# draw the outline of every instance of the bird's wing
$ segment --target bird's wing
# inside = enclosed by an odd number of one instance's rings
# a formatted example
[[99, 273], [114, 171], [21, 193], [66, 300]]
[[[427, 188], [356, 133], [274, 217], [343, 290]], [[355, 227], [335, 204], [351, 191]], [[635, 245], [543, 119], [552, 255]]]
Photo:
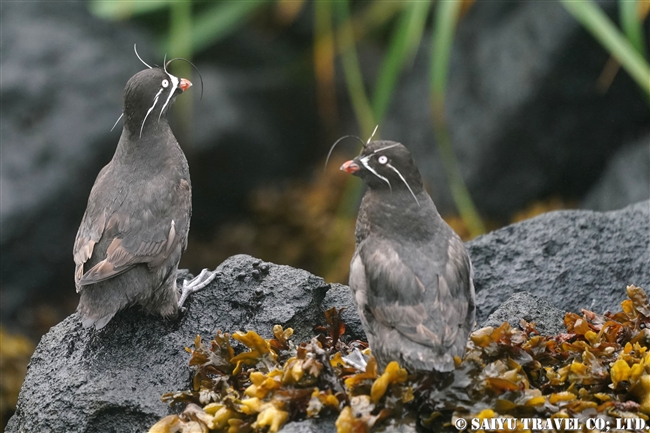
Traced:
[[75, 283], [77, 287], [77, 293], [79, 290], [79, 282], [83, 274], [84, 264], [91, 258], [94, 251], [95, 245], [99, 242], [103, 235], [106, 222], [106, 214], [103, 210], [94, 208], [93, 203], [93, 196], [96, 192], [97, 186], [103, 183], [107, 173], [110, 169], [110, 164], [104, 167], [98, 175], [92, 190], [88, 205], [77, 233], [73, 249], [73, 257], [75, 264]]
[[[186, 246], [190, 215], [191, 191], [189, 183], [182, 178], [172, 193], [165, 197], [156, 197], [145, 192], [137, 198], [124, 197], [123, 201], [103, 209], [90, 206], [96, 202], [91, 191], [91, 198], [77, 235], [74, 248], [74, 258], [76, 266], [75, 278], [78, 291], [83, 286], [92, 284], [109, 279], [126, 271], [138, 264], [147, 264], [150, 269], [158, 268], [173, 254], [179, 254]], [[105, 251], [98, 251], [96, 246], [100, 241], [105, 247]], [[95, 187], [101, 181], [101, 172]], [[93, 253], [100, 256], [93, 257]], [[83, 269], [91, 265], [90, 269]]]
[[[395, 329], [410, 340], [429, 347], [449, 347], [453, 345], [460, 329], [466, 322], [468, 312], [469, 292], [469, 260], [465, 254], [461, 254], [461, 266], [457, 267], [453, 260], [434, 260], [425, 247], [410, 252], [393, 242], [370, 236], [359, 247], [358, 253], [365, 270], [366, 284], [366, 306], [375, 318], [384, 325]], [[455, 243], [450, 241], [450, 247], [456, 247]]]

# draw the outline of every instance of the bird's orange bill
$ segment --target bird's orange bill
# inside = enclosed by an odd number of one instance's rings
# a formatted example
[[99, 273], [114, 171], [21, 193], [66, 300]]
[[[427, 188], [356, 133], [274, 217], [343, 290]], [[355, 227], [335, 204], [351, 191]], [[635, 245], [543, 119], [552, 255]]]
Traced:
[[180, 81], [179, 87], [184, 91], [185, 91], [190, 87], [192, 86], [192, 83], [188, 80], [184, 78], [181, 78]]
[[349, 160], [344, 163], [339, 169], [348, 173], [352, 174], [358, 171], [360, 167], [353, 160]]

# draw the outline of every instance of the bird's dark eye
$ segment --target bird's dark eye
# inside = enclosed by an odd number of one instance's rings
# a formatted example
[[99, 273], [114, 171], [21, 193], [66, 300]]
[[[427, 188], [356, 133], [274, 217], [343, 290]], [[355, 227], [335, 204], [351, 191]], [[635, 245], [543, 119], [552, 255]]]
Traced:
[[382, 155], [378, 157], [378, 162], [381, 164], [386, 164], [388, 162], [388, 158], [384, 155]]
[[167, 88], [169, 85], [169, 81], [167, 79], [163, 79], [162, 83], [161, 83], [163, 88]]

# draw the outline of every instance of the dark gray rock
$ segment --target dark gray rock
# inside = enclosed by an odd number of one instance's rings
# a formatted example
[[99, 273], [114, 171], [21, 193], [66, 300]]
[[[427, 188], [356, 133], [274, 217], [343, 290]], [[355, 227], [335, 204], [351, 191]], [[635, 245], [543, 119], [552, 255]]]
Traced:
[[140, 432], [145, 431], [159, 419], [174, 411], [159, 400], [165, 392], [189, 389], [193, 372], [187, 365], [189, 358], [183, 347], [191, 346], [197, 333], [205, 340], [212, 339], [217, 330], [228, 332], [254, 330], [266, 338], [271, 338], [273, 325], [278, 324], [295, 329], [295, 341], [306, 341], [312, 337], [314, 325], [324, 325], [322, 302], [329, 286], [321, 279], [302, 270], [270, 264], [268, 272], [254, 278], [253, 263], [260, 261], [249, 256], [240, 255], [229, 258], [216, 269], [223, 273], [214, 283], [188, 300], [188, 311], [179, 321], [166, 321], [158, 317], [146, 316], [132, 309], [121, 312], [101, 331], [82, 329], [77, 313], [69, 317], [44, 336], [32, 357], [27, 376], [20, 394], [16, 412], [5, 432], [64, 432], [71, 433]]
[[[338, 415], [329, 415], [319, 419], [308, 419], [301, 421], [286, 423], [278, 433], [332, 433], [336, 431], [335, 423]], [[382, 420], [372, 428], [372, 432], [383, 433], [415, 433], [418, 431], [416, 427], [417, 423], [417, 419], [408, 418], [403, 419], [392, 419]]]
[[631, 283], [650, 290], [650, 201], [644, 201], [618, 211], [602, 213], [590, 211], [564, 211], [550, 212], [529, 220], [503, 228], [469, 242], [468, 247], [475, 271], [475, 285], [477, 293], [477, 322], [481, 323], [515, 293], [525, 291], [567, 311], [579, 312], [584, 308], [599, 313], [609, 309], [617, 312], [620, 307], [620, 302], [626, 298], [626, 286]]
[[336, 422], [336, 416], [330, 416], [320, 419], [308, 419], [301, 421], [291, 422], [286, 424], [280, 429], [278, 433], [331, 433], [336, 431], [335, 420]]
[[598, 181], [589, 192], [582, 203], [582, 208], [594, 210], [603, 211], [619, 209], [628, 205], [650, 198], [650, 135], [646, 135], [636, 142], [619, 150], [608, 164], [604, 172]]
[[325, 310], [334, 307], [338, 309], [344, 309], [341, 313], [341, 317], [346, 326], [346, 334], [348, 338], [367, 341], [364, 330], [357, 312], [357, 307], [352, 295], [349, 287], [341, 284], [332, 284], [323, 301], [322, 305]]
[[545, 300], [533, 295], [528, 292], [520, 292], [514, 294], [495, 311], [490, 315], [484, 323], [479, 326], [484, 327], [490, 326], [496, 328], [507, 322], [514, 328], [519, 329], [521, 318], [531, 323], [535, 323], [537, 331], [542, 335], [554, 336], [567, 331], [563, 324], [564, 316], [566, 312], [555, 307]]
[[[581, 198], [597, 179], [609, 158], [619, 148], [650, 130], [650, 111], [644, 94], [623, 70], [605, 93], [597, 90], [595, 83], [609, 56], [594, 38], [557, 2], [539, 2], [521, 1], [495, 2], [475, 2], [459, 23], [451, 53], [446, 99], [446, 112], [451, 138], [465, 180], [479, 210], [486, 216], [507, 221], [512, 214], [532, 202], [554, 194], [570, 198]], [[402, 142], [410, 148], [432, 190], [433, 198], [442, 213], [457, 213], [447, 183], [443, 162], [439, 158], [432, 128], [429, 93], [431, 37], [428, 33], [411, 69], [401, 79], [395, 94], [395, 99], [381, 128], [382, 137]], [[599, 2], [607, 13], [617, 11], [614, 3]]]

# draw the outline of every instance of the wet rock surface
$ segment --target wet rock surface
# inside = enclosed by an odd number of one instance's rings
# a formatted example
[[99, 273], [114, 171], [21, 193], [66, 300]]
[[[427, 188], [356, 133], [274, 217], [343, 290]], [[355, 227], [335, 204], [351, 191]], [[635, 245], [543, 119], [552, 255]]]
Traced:
[[[167, 321], [132, 309], [120, 313], [100, 332], [83, 329], [76, 314], [69, 317], [44, 336], [33, 357], [19, 399], [17, 411], [6, 429], [7, 433], [30, 432], [144, 432], [159, 419], [182, 408], [169, 407], [159, 400], [163, 393], [188, 389], [191, 385], [192, 371], [187, 365], [189, 358], [183, 347], [190, 346], [197, 334], [208, 340], [218, 329], [229, 333], [251, 329], [268, 339], [275, 324], [294, 328], [295, 342], [306, 341], [314, 335], [314, 326], [324, 324], [324, 311], [329, 307], [345, 308], [343, 315], [350, 338], [364, 338], [349, 289], [342, 285], [328, 285], [322, 279], [302, 270], [263, 262], [248, 255], [232, 256], [218, 267], [219, 277], [206, 289], [192, 296], [186, 304], [188, 311], [178, 321]], [[478, 324], [497, 326], [504, 320], [516, 326], [521, 318], [537, 323], [541, 332], [552, 334], [561, 331], [563, 310], [577, 311], [584, 307], [599, 313], [608, 308], [615, 309], [625, 297], [625, 287], [629, 284], [650, 288], [649, 252], [650, 238], [650, 201], [645, 201], [616, 212], [566, 211], [554, 212], [499, 230], [467, 244], [474, 264], [478, 306]], [[287, 423], [283, 432], [310, 432], [333, 431], [333, 419]]]
[[579, 312], [583, 308], [599, 313], [609, 309], [616, 311], [625, 297], [625, 286], [632, 284], [642, 287], [650, 287], [650, 201], [644, 201], [617, 211], [606, 212], [580, 211], [564, 211], [550, 212], [529, 220], [500, 229], [471, 241], [468, 245], [475, 272], [475, 286], [477, 294], [477, 322], [481, 323], [515, 293], [525, 291], [567, 311]]

